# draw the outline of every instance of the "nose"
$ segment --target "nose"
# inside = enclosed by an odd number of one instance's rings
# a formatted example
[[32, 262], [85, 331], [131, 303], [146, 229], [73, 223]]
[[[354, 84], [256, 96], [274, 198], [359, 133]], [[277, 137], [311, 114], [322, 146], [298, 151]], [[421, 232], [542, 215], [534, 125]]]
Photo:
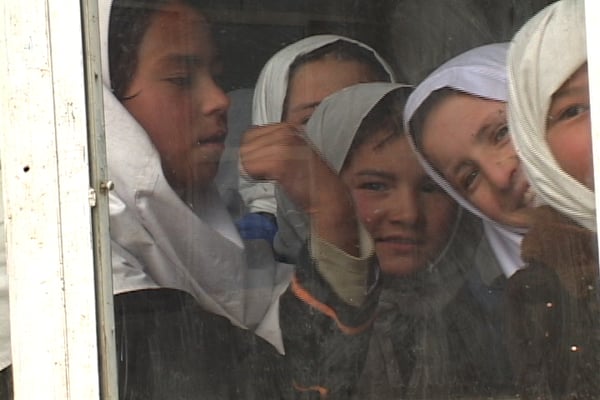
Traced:
[[204, 115], [221, 114], [225, 114], [230, 106], [230, 99], [216, 82], [211, 77], [207, 77], [204, 85], [199, 88], [199, 93], [201, 100], [201, 111]]
[[481, 166], [484, 173], [493, 187], [500, 191], [510, 190], [514, 183], [514, 179], [517, 174], [519, 166], [519, 159], [511, 145], [511, 148], [494, 155], [482, 161]]
[[390, 196], [387, 206], [389, 219], [393, 224], [401, 224], [407, 227], [414, 227], [418, 225], [420, 220], [420, 204], [418, 191], [412, 188], [399, 188], [394, 196]]

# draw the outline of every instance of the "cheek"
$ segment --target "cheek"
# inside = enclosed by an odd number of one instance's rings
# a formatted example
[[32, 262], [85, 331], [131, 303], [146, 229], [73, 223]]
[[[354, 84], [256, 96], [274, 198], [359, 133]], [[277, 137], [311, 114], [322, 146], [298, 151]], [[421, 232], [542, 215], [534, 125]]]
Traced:
[[357, 212], [359, 219], [369, 233], [373, 234], [376, 230], [381, 220], [383, 214], [383, 210], [379, 206], [380, 201], [373, 199], [373, 197], [355, 190], [353, 192], [353, 196]]
[[494, 195], [488, 187], [482, 182], [476, 192], [470, 197], [469, 202], [483, 214], [488, 217], [494, 220], [498, 221], [502, 212], [502, 208], [499, 200], [496, 195]]
[[562, 170], [591, 189], [593, 180], [593, 162], [592, 151], [591, 134], [589, 130], [585, 130], [585, 126], [582, 126], [573, 132], [566, 132], [548, 136], [548, 142], [550, 149]]
[[428, 236], [431, 240], [432, 247], [437, 251], [444, 247], [452, 232], [457, 215], [458, 207], [454, 201], [444, 196], [433, 196], [431, 200], [426, 202], [424, 213], [427, 219]]

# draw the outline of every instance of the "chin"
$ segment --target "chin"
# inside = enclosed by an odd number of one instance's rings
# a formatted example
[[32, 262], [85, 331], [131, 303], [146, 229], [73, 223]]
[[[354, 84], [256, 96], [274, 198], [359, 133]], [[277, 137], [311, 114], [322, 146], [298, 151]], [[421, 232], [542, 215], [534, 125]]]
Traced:
[[196, 168], [190, 175], [191, 175], [188, 180], [188, 184], [191, 186], [200, 187], [206, 187], [213, 183], [218, 171], [218, 163], [209, 162], [211, 163], [204, 163]]
[[427, 267], [427, 263], [416, 260], [412, 261], [404, 260], [395, 261], [393, 260], [384, 260], [383, 263], [380, 259], [380, 267], [383, 274], [385, 275], [397, 277], [407, 277]]

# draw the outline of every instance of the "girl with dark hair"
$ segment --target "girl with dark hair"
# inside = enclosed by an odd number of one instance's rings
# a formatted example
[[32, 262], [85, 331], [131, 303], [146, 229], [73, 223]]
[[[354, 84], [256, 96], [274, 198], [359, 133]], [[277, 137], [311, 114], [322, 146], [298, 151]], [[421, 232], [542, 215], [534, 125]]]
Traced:
[[[304, 246], [303, 261], [294, 267], [275, 262], [270, 248], [257, 241], [243, 243], [212, 184], [227, 133], [226, 114], [230, 101], [214, 80], [220, 65], [207, 19], [197, 1], [105, 0], [100, 5], [105, 115], [109, 176], [116, 186], [110, 194], [110, 215], [120, 389], [121, 398], [214, 398], [286, 398], [294, 396], [295, 388], [322, 387], [334, 395], [345, 393], [354, 381], [351, 367], [359, 360], [374, 306], [366, 294], [368, 259], [363, 259], [359, 268], [365, 279], [354, 281], [356, 291], [363, 293], [362, 302], [351, 304], [335, 295], [336, 279], [343, 275], [346, 255], [342, 250], [322, 263], [312, 249], [327, 246], [352, 252], [358, 230], [351, 201], [344, 204], [333, 218], [315, 219], [317, 237]], [[345, 338], [340, 327], [352, 329], [349, 352], [333, 359], [318, 347], [291, 362], [281, 355], [288, 346], [285, 336], [299, 325], [311, 327], [307, 340], [325, 329], [329, 337]], [[307, 372], [301, 361], [320, 357], [345, 366], [341, 372], [351, 375], [333, 380], [323, 380], [319, 368]], [[328, 174], [326, 165], [315, 158], [333, 196], [346, 196], [344, 187], [334, 174]], [[304, 189], [299, 191], [297, 200], [311, 207], [321, 207]], [[279, 320], [280, 304], [296, 317], [289, 327]], [[287, 290], [293, 275], [295, 284], [310, 289], [303, 298]], [[328, 312], [316, 313], [310, 308], [323, 302]], [[338, 215], [349, 229], [336, 232]], [[281, 185], [298, 187], [299, 183], [282, 178]], [[336, 271], [322, 279], [320, 271]], [[298, 396], [309, 396], [312, 390]]]

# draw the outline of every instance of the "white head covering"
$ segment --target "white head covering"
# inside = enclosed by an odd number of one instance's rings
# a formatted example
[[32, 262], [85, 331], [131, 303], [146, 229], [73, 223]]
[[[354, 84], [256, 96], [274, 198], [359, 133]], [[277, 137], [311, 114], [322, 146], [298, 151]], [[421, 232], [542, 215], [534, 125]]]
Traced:
[[[400, 88], [409, 88], [405, 85], [392, 83], [366, 83], [352, 86], [329, 96], [319, 105], [311, 117], [306, 128], [307, 136], [335, 172], [339, 173], [342, 167], [355, 136], [363, 120], [381, 99], [391, 92]], [[275, 194], [279, 207], [277, 213], [277, 220], [279, 229], [276, 235], [274, 245], [277, 253], [284, 256], [288, 261], [295, 261], [302, 245], [308, 236], [310, 225], [309, 217], [294, 205], [278, 187]]]
[[103, 0], [99, 4], [104, 90], [104, 106], [109, 178], [115, 183], [115, 188], [110, 194], [110, 214], [114, 293], [161, 287], [180, 289], [194, 296], [204, 309], [226, 317], [239, 326], [256, 328], [257, 333], [282, 349], [278, 318], [278, 299], [291, 279], [292, 267], [274, 263], [273, 258], [257, 256], [261, 252], [251, 254], [257, 262], [258, 268], [248, 268], [245, 248], [214, 186], [194, 193], [191, 205], [186, 204], [170, 186], [163, 175], [160, 156], [144, 130], [111, 92], [108, 58], [108, 29], [112, 0]]
[[[255, 87], [253, 102], [252, 121], [253, 125], [261, 125], [282, 122], [283, 107], [288, 87], [289, 69], [292, 63], [299, 57], [306, 54], [338, 41], [353, 43], [372, 52], [383, 68], [388, 73], [390, 82], [395, 81], [393, 72], [385, 60], [380, 57], [374, 49], [356, 40], [336, 35], [317, 35], [302, 39], [284, 48], [278, 52], [266, 63], [261, 72]], [[267, 212], [275, 215], [277, 207], [274, 196], [274, 184], [269, 182], [256, 182], [242, 175], [240, 179], [239, 191], [250, 212]]]
[[509, 123], [516, 147], [523, 162], [530, 181], [538, 194], [546, 203], [590, 230], [596, 231], [594, 193], [562, 170], [555, 160], [546, 140], [546, 123], [552, 96], [573, 73], [587, 61], [584, 0], [562, 0], [546, 8], [529, 21], [517, 34], [513, 40], [508, 57], [508, 70], [510, 94], [509, 109]]
[[[508, 43], [498, 43], [483, 46], [470, 50], [450, 60], [442, 65], [426, 78], [415, 90], [409, 98], [404, 113], [405, 128], [408, 132], [409, 121], [420, 106], [434, 91], [447, 87], [455, 89], [468, 94], [489, 99], [506, 102], [508, 98], [508, 89], [506, 73], [506, 58]], [[524, 231], [501, 224], [490, 219], [471, 203], [461, 196], [437, 171], [416, 148], [411, 133], [411, 142], [422, 164], [429, 175], [462, 206], [482, 219], [485, 232], [503, 271], [506, 276], [510, 276], [525, 264], [520, 258], [520, 244]]]

